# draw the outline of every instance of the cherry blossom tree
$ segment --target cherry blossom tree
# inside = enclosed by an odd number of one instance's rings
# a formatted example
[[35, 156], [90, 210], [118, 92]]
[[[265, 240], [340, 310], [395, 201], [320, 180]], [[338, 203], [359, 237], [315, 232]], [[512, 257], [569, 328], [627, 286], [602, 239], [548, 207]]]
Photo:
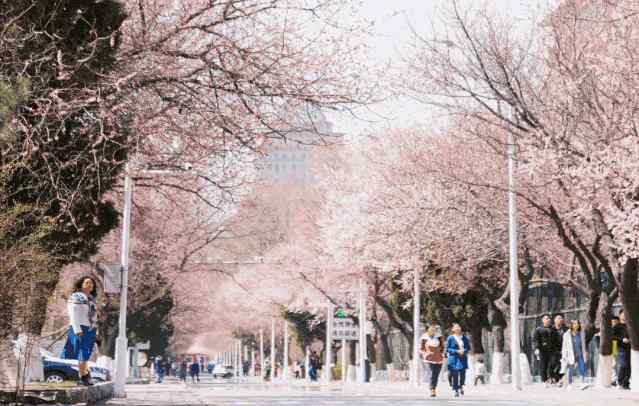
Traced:
[[[407, 91], [454, 114], [481, 119], [501, 128], [509, 127], [515, 134], [518, 146], [519, 166], [526, 169], [539, 190], [543, 188], [547, 193], [527, 194], [528, 202], [549, 220], [563, 244], [574, 256], [583, 275], [584, 289], [590, 300], [588, 315], [588, 337], [592, 336], [599, 308], [603, 335], [601, 352], [609, 368], [608, 320], [612, 303], [618, 293], [629, 317], [628, 328], [635, 332], [637, 306], [635, 302], [637, 285], [635, 185], [636, 175], [633, 163], [637, 143], [633, 118], [636, 110], [635, 77], [630, 73], [637, 50], [635, 23], [637, 5], [633, 2], [618, 3], [586, 1], [564, 1], [550, 12], [528, 39], [522, 39], [512, 22], [501, 20], [486, 10], [462, 11], [454, 4], [448, 32], [444, 38], [420, 39], [415, 55], [408, 63], [421, 80], [408, 86]], [[636, 357], [638, 339], [633, 331], [633, 349]], [[498, 101], [509, 108], [499, 110]], [[605, 280], [614, 281], [608, 288]]]

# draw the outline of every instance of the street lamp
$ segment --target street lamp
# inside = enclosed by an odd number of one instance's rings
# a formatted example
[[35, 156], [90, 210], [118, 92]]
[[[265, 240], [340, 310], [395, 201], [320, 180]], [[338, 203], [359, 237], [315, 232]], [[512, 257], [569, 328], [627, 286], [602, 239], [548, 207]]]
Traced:
[[421, 336], [420, 321], [421, 316], [420, 313], [420, 273], [420, 267], [416, 265], [414, 273], [414, 299], [413, 322], [413, 344], [412, 365], [410, 379], [414, 386], [419, 386], [419, 368], [420, 334]]
[[[519, 337], [519, 288], [518, 267], [517, 232], [516, 201], [514, 177], [514, 168], [515, 148], [513, 135], [510, 127], [507, 122], [508, 140], [508, 188], [509, 210], [509, 250], [510, 294], [511, 358], [511, 365], [512, 387], [516, 390], [521, 390], [520, 350]], [[512, 116], [512, 110], [509, 116]]]
[[132, 192], [131, 178], [128, 171], [128, 163], [125, 168], [124, 193], [123, 223], [122, 232], [121, 265], [121, 290], [119, 320], [119, 333], [116, 342], [116, 369], [114, 385], [114, 393], [116, 397], [126, 397], [124, 388], [126, 383], [126, 377], [128, 366], [128, 341], [126, 335], [126, 320], [128, 284], [128, 271], [130, 240], [130, 219]]
[[[131, 215], [132, 193], [132, 180], [129, 171], [129, 164], [127, 163], [124, 170], [125, 174], [124, 183], [124, 199], [121, 254], [121, 284], [119, 318], [119, 329], [118, 336], [116, 340], [116, 367], [114, 385], [114, 393], [115, 397], [126, 397], [125, 388], [128, 366], [128, 342], [126, 334], [126, 324], [128, 297], [128, 274], [130, 242]], [[154, 174], [173, 174], [191, 169], [190, 165], [172, 170], [147, 170], [142, 172]]]

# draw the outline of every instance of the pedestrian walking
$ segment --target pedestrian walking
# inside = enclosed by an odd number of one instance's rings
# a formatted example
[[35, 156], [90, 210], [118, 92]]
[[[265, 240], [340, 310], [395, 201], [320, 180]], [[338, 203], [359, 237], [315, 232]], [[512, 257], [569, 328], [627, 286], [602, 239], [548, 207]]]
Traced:
[[295, 379], [300, 379], [301, 377], [301, 369], [299, 361], [296, 361], [294, 365], [294, 369]]
[[186, 385], [187, 375], [187, 371], [188, 367], [187, 362], [188, 361], [184, 360], [180, 363], [179, 374], [180, 381], [184, 382]]
[[482, 384], [486, 384], [487, 371], [484, 363], [484, 359], [480, 356], [481, 357], [478, 357], [474, 366], [475, 371], [474, 386], [475, 386], [479, 385], [478, 384], [480, 380]]
[[80, 386], [89, 386], [93, 385], [87, 364], [91, 356], [96, 340], [96, 319], [97, 311], [96, 302], [97, 292], [95, 280], [90, 277], [85, 276], [80, 278], [74, 283], [72, 292], [67, 301], [67, 308], [69, 319], [69, 325], [66, 342], [60, 358], [69, 359], [74, 359], [78, 361], [78, 373], [79, 379], [77, 383]]
[[310, 357], [310, 361], [309, 376], [312, 382], [313, 381], [317, 381], [318, 370], [321, 368], [321, 363], [318, 355], [316, 351], [312, 351], [312, 353]]
[[171, 362], [171, 373], [174, 377], [178, 377], [179, 376], [178, 371], [178, 365], [176, 361], [175, 360]]
[[551, 357], [551, 361], [552, 365], [551, 369], [552, 373], [552, 380], [554, 384], [561, 386], [562, 379], [563, 377], [561, 360], [562, 358], [563, 338], [565, 333], [568, 329], [564, 323], [564, 319], [562, 314], [556, 314], [554, 318], [554, 324], [551, 330], [553, 334], [552, 337], [552, 343], [553, 353]]
[[552, 375], [553, 341], [553, 335], [550, 315], [544, 314], [542, 317], [542, 325], [536, 328], [533, 335], [533, 343], [535, 355], [539, 362], [540, 373], [542, 382], [549, 386], [552, 380]]
[[271, 371], [270, 359], [266, 359], [264, 363], [265, 372], [264, 375], [264, 380], [266, 381], [270, 381]]
[[631, 363], [631, 350], [630, 341], [625, 320], [625, 315], [623, 310], [621, 310], [618, 315], [619, 319], [619, 323], [614, 327], [613, 336], [618, 342], [617, 369], [618, 385], [621, 389], [630, 389]]
[[163, 361], [161, 356], [157, 356], [154, 362], [154, 367], [156, 378], [156, 383], [162, 383], [164, 376], [164, 366]]
[[451, 375], [453, 389], [455, 397], [459, 397], [460, 394], [463, 395], [464, 391], [466, 372], [468, 368], [468, 354], [470, 350], [470, 343], [467, 337], [463, 335], [461, 326], [457, 323], [454, 323], [452, 329], [452, 335], [448, 337], [447, 341], [448, 367], [449, 374]]
[[190, 369], [190, 375], [192, 379], [192, 383], [198, 382], [200, 381], [199, 377], [200, 367], [199, 362], [195, 361], [191, 364]]
[[612, 379], [611, 386], [618, 386], [618, 361], [617, 363], [618, 356], [619, 344], [615, 335], [615, 328], [619, 323], [619, 317], [614, 315], [611, 319], [612, 335], [612, 354], [613, 364], [612, 375]]
[[430, 390], [430, 396], [433, 397], [437, 396], [436, 390], [439, 377], [442, 367], [444, 355], [444, 341], [442, 336], [437, 334], [437, 329], [435, 325], [429, 325], [426, 332], [422, 335], [420, 353], [422, 360], [422, 364], [425, 376], [429, 376]]
[[586, 369], [586, 362], [588, 354], [586, 350], [585, 339], [582, 335], [580, 322], [577, 320], [571, 320], [570, 327], [564, 334], [562, 345], [562, 357], [561, 361], [562, 367], [562, 371], [567, 377], [567, 386], [573, 385], [573, 379], [577, 372], [582, 378], [582, 382], [585, 381]]

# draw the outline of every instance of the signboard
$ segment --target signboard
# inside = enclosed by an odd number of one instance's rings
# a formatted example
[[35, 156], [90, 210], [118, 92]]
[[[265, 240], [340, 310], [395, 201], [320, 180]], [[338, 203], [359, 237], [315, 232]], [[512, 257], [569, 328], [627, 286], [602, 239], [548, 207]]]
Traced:
[[335, 313], [335, 318], [346, 318], [347, 316], [345, 310], [340, 308], [341, 309], [337, 309], [337, 311]]
[[116, 294], [120, 292], [121, 288], [121, 267], [120, 263], [115, 265], [107, 265], [103, 266], [104, 272], [104, 292], [110, 294]]
[[335, 318], [333, 321], [333, 340], [359, 340], [359, 328], [352, 319], [344, 318]]

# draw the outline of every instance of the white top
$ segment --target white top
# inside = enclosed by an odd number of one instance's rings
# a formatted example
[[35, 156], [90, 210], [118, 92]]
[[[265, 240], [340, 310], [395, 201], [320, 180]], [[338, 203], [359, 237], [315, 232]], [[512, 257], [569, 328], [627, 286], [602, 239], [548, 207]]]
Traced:
[[69, 323], [75, 334], [82, 332], [81, 326], [86, 326], [90, 328], [94, 327], [96, 309], [95, 304], [89, 297], [82, 292], [74, 292], [69, 298], [67, 302], [67, 307], [69, 318]]
[[463, 343], [462, 336], [453, 335], [457, 343], [460, 350], [465, 350]]

